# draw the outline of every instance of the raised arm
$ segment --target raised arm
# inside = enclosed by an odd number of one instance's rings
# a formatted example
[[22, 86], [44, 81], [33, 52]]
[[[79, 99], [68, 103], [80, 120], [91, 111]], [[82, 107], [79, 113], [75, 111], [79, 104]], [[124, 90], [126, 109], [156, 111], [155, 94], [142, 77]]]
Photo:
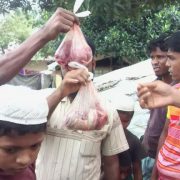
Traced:
[[58, 8], [56, 11], [43, 27], [41, 29], [34, 33], [26, 40], [16, 49], [8, 53], [0, 58], [0, 85], [1, 85], [5, 83], [15, 76], [20, 70], [23, 67], [27, 64], [36, 53], [39, 49], [40, 49], [49, 41], [55, 39], [58, 34], [62, 32], [66, 32], [69, 31], [74, 22], [78, 22], [78, 21], [74, 14], [71, 12], [61, 8]]

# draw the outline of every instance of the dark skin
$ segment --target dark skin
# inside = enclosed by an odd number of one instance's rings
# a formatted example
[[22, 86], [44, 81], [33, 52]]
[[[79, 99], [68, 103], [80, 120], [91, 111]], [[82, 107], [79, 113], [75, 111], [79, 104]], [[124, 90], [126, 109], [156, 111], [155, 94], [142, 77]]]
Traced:
[[120, 180], [119, 171], [119, 163], [118, 156], [116, 155], [112, 155], [114, 156], [103, 156], [103, 160], [104, 164], [103, 168], [104, 172], [104, 180]]
[[[124, 128], [126, 129], [130, 123], [134, 113], [134, 111], [124, 111], [118, 110], [118, 113], [122, 123], [123, 127]], [[132, 163], [132, 172], [134, 180], [142, 180], [142, 176], [141, 161], [137, 161]], [[126, 178], [127, 178], [128, 175], [131, 174], [131, 167], [120, 167], [120, 179], [122, 179], [122, 180]]]
[[170, 73], [168, 71], [169, 68], [168, 67], [166, 64], [167, 62], [167, 52], [161, 51], [161, 50], [158, 46], [155, 50], [150, 53], [151, 61], [152, 66], [155, 73], [158, 78], [159, 76], [162, 80], [163, 81], [169, 84], [170, 82], [171, 84], [172, 80]]
[[39, 50], [46, 44], [50, 41], [55, 39], [59, 34], [59, 33], [63, 33], [69, 31], [71, 27], [72, 27], [74, 22], [78, 23], [78, 20], [73, 13], [64, 9], [60, 8], [59, 7], [56, 11], [43, 27], [41, 29], [34, 33], [26, 40], [16, 49], [6, 54], [0, 58], [0, 85], [1, 85], [7, 82], [17, 74], [31, 59], [36, 53]]
[[169, 105], [180, 107], [180, 95], [179, 90], [161, 81], [156, 81], [148, 83], [140, 84], [139, 84], [137, 88], [138, 92], [137, 94], [139, 98], [139, 102], [142, 108], [147, 108], [149, 109], [161, 107]]

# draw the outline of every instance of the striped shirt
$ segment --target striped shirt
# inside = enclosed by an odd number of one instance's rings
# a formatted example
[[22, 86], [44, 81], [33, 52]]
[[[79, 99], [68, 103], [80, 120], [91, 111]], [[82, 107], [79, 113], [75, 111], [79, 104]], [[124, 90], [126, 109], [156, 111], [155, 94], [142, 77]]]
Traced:
[[121, 122], [120, 123], [119, 117], [116, 111], [111, 109], [111, 105], [108, 106], [108, 123], [100, 130], [86, 131], [63, 129], [61, 127], [65, 114], [68, 110], [70, 106], [70, 103], [68, 99], [64, 99], [66, 100], [61, 101], [53, 113], [49, 122], [48, 127], [47, 135], [45, 139], [42, 144], [36, 165], [37, 180], [100, 180], [101, 154], [108, 156], [114, 155], [124, 151], [128, 149], [128, 144], [125, 137]]
[[[160, 174], [160, 179], [167, 180], [165, 179], [169, 180], [173, 179], [174, 180], [180, 180], [180, 108], [179, 108], [172, 106], [168, 106], [168, 110], [167, 117], [169, 120], [170, 121], [168, 129], [168, 134], [162, 147], [159, 153], [158, 158], [157, 164], [158, 170]], [[180, 88], [180, 86], [178, 86], [176, 85], [177, 88]]]

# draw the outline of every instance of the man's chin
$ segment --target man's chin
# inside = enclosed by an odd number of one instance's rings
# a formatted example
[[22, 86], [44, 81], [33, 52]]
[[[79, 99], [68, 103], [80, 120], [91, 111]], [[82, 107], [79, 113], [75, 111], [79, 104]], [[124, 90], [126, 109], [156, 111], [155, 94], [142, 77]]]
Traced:
[[3, 172], [7, 175], [14, 175], [20, 173], [22, 173], [25, 169], [26, 168], [22, 169], [10, 169]]
[[164, 75], [162, 73], [158, 71], [159, 72], [155, 72], [155, 75], [158, 77], [162, 77]]

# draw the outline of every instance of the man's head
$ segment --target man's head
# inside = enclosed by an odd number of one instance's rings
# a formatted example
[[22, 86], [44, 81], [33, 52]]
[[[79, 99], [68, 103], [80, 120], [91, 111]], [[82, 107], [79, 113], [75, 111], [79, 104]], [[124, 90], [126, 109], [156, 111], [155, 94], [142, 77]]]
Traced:
[[173, 80], [180, 82], [180, 31], [177, 32], [173, 34], [172, 34], [170, 38], [168, 38], [167, 43], [168, 47], [168, 51], [167, 55], [168, 59], [166, 65], [168, 66], [170, 74], [171, 74]]
[[117, 111], [123, 126], [123, 128], [127, 128], [128, 124], [129, 125], [132, 118], [134, 114], [134, 103], [135, 103], [133, 99], [132, 98], [127, 96], [128, 95], [118, 94], [117, 96], [110, 99], [110, 100], [112, 104], [115, 108]]
[[4, 86], [0, 88], [0, 102], [1, 100], [0, 109], [0, 168], [4, 173], [9, 174], [14, 174], [19, 173], [27, 168], [30, 164], [34, 163], [37, 157], [40, 147], [42, 141], [44, 137], [46, 129], [46, 125], [48, 110], [48, 106], [46, 100], [42, 98], [42, 99], [30, 93], [31, 91], [27, 90], [27, 91], [23, 88], [14, 87], [10, 86]]
[[148, 50], [148, 52], [151, 58], [152, 66], [157, 77], [158, 76], [159, 78], [163, 78], [163, 76], [165, 76], [169, 74], [168, 69], [167, 65], [166, 67], [167, 55], [167, 46], [165, 40], [168, 37], [164, 35], [163, 35], [158, 38], [153, 40], [149, 43]]

